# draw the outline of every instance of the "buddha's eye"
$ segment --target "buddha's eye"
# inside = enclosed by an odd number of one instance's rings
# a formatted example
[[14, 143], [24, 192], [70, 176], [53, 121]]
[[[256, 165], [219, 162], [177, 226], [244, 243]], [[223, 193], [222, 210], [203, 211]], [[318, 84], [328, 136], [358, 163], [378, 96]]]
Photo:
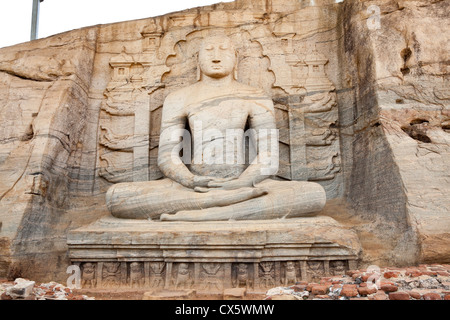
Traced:
[[228, 48], [228, 46], [226, 45], [222, 45], [221, 44], [220, 49], [225, 50], [229, 49]]
[[206, 50], [210, 51], [213, 50], [213, 46], [209, 45], [210, 46], [206, 46], [205, 49]]

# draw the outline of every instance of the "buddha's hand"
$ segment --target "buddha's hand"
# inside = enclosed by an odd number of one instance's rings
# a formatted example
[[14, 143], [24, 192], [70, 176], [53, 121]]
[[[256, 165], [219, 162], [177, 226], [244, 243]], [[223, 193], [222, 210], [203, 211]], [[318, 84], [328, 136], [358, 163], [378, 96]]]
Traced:
[[248, 181], [243, 179], [236, 178], [238, 179], [234, 179], [226, 181], [212, 181], [208, 183], [208, 187], [211, 188], [226, 190], [233, 190], [248, 187], [252, 187], [254, 186], [252, 181]]
[[[194, 191], [203, 193], [219, 187], [220, 184], [224, 183], [228, 181], [232, 180], [232, 178], [220, 178], [208, 176], [199, 176], [195, 175], [193, 183], [194, 187]], [[215, 187], [209, 184], [217, 184], [219, 186], [217, 187]]]

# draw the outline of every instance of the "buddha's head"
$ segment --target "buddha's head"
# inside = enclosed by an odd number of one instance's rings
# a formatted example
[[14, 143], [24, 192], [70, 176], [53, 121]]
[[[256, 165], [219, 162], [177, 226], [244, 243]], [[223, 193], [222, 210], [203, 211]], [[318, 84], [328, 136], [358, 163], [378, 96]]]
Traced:
[[220, 36], [212, 36], [205, 38], [201, 44], [198, 56], [198, 62], [200, 73], [199, 81], [202, 75], [205, 75], [211, 78], [222, 78], [231, 75], [235, 78], [235, 72], [237, 61], [237, 52], [230, 38], [221, 34]]

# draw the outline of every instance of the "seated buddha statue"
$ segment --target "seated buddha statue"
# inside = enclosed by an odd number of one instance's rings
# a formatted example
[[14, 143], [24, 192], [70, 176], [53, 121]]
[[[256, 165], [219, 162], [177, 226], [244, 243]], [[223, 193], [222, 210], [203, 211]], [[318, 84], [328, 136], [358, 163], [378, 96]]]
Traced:
[[304, 181], [283, 181], [273, 179], [278, 169], [278, 141], [273, 101], [261, 90], [236, 81], [237, 52], [230, 38], [223, 36], [212, 36], [203, 40], [198, 53], [199, 80], [193, 84], [170, 93], [166, 98], [163, 106], [158, 157], [158, 165], [165, 178], [152, 181], [118, 183], [111, 186], [106, 193], [106, 205], [114, 217], [129, 219], [146, 219], [166, 221], [212, 221], [235, 220], [260, 220], [314, 216], [325, 206], [326, 196], [323, 187], [317, 183]]

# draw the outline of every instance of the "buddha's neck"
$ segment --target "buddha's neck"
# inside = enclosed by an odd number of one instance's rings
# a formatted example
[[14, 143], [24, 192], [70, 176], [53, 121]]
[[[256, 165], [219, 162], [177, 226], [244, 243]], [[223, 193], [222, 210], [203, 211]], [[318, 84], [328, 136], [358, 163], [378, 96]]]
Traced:
[[233, 77], [231, 76], [227, 76], [220, 78], [214, 78], [203, 75], [202, 78], [201, 82], [206, 85], [213, 87], [226, 87], [231, 85], [233, 81]]

